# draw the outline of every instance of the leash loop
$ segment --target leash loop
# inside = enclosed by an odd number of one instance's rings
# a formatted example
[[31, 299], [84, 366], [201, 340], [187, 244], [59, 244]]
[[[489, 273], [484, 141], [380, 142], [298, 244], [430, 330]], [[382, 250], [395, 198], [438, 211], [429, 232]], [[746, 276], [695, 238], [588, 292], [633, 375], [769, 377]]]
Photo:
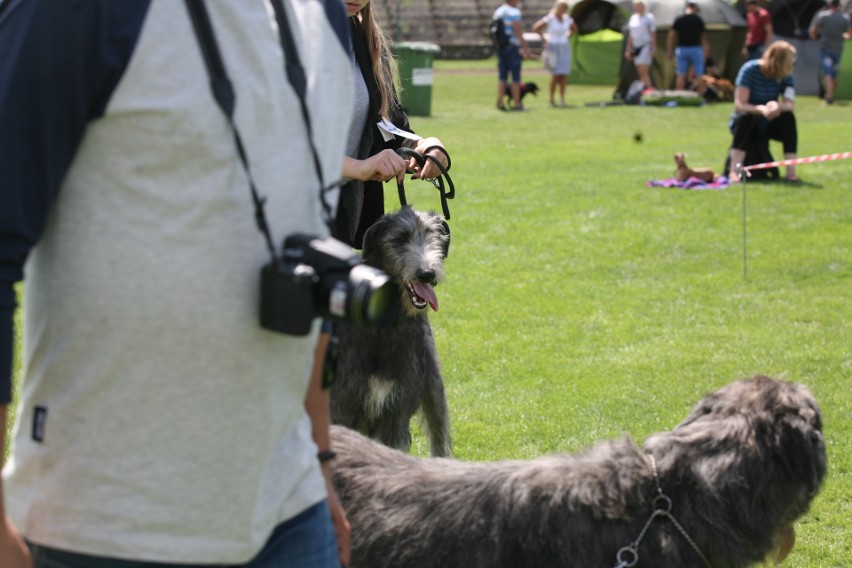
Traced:
[[[410, 148], [402, 147], [396, 150], [401, 157], [414, 160], [422, 171], [428, 160], [436, 165], [440, 172], [436, 178], [428, 180], [439, 191], [443, 213], [446, 220], [450, 220], [450, 213], [448, 204], [448, 200], [455, 198], [455, 188], [452, 180], [448, 172], [451, 166], [451, 160], [449, 155], [443, 147], [435, 145], [427, 148], [423, 155]], [[399, 200], [401, 206], [407, 205], [403, 180], [397, 183]], [[446, 168], [439, 160], [428, 153], [434, 150], [440, 151], [448, 159]], [[410, 169], [407, 173], [414, 173]]]
[[[631, 545], [623, 547], [618, 551], [617, 555], [617, 559], [618, 563], [615, 568], [628, 568], [634, 566], [638, 563], [638, 553], [634, 547]], [[624, 553], [628, 553], [633, 556], [629, 560], [624, 558]]]
[[656, 513], [670, 515], [672, 507], [672, 502], [670, 498], [663, 494], [661, 494], [654, 498], [652, 505]]

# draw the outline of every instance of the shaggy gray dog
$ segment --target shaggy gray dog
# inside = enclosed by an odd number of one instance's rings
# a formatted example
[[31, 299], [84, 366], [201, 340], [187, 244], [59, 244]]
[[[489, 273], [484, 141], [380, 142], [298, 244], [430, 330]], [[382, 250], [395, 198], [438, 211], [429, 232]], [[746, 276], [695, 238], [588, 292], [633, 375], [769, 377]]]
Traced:
[[[639, 566], [652, 567], [740, 568], [759, 562], [780, 546], [784, 556], [791, 546], [792, 523], [806, 512], [827, 472], [819, 406], [805, 387], [760, 376], [730, 384], [703, 399], [675, 430], [649, 436], [642, 450], [628, 437], [602, 443], [578, 455], [555, 455], [527, 461], [462, 462], [438, 458], [414, 458], [384, 447], [352, 431], [334, 427], [331, 442], [338, 455], [333, 470], [335, 486], [352, 526], [352, 568], [519, 568]], [[636, 543], [634, 552], [618, 551]], [[670, 514], [653, 513], [668, 509]]]
[[448, 408], [439, 362], [427, 314], [429, 308], [438, 311], [438, 302], [434, 287], [445, 278], [444, 261], [448, 253], [450, 241], [449, 227], [443, 218], [431, 212], [421, 212], [404, 205], [399, 211], [384, 216], [365, 232], [363, 248], [363, 262], [387, 272], [399, 287], [403, 309], [391, 324], [381, 328], [366, 328], [344, 323], [337, 325], [336, 332], [339, 342], [336, 375], [331, 388], [332, 422], [355, 429], [391, 447], [408, 452], [411, 443], [410, 422], [419, 407], [426, 425], [433, 456], [450, 456], [451, 448]]

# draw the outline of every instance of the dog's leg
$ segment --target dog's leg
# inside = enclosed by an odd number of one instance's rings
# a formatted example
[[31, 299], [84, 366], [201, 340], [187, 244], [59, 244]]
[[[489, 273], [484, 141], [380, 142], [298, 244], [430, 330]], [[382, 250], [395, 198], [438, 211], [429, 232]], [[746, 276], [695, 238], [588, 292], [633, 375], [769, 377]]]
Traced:
[[451, 457], [451, 442], [448, 405], [444, 387], [440, 372], [428, 376], [421, 403], [421, 408], [429, 435], [431, 455], [437, 457]]
[[384, 415], [380, 421], [374, 422], [371, 437], [377, 440], [388, 447], [394, 448], [406, 453], [410, 451], [412, 439], [410, 431], [410, 418], [407, 418], [408, 414], [396, 413]]
[[[337, 376], [330, 389], [330, 409], [332, 422], [361, 432], [369, 436], [369, 415], [364, 411], [370, 395], [369, 389], [368, 373], [350, 357], [344, 355], [338, 363], [338, 371]], [[359, 347], [351, 347], [347, 345], [347, 354], [354, 352]]]

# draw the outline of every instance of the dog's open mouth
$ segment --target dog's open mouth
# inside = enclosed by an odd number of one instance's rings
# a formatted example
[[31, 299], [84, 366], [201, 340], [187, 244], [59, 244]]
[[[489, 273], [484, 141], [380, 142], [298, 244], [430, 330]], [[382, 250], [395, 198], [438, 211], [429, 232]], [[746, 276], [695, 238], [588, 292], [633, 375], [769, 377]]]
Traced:
[[408, 292], [411, 303], [419, 310], [430, 306], [434, 311], [438, 312], [438, 302], [432, 285], [428, 283], [415, 282], [406, 284], [405, 286]]

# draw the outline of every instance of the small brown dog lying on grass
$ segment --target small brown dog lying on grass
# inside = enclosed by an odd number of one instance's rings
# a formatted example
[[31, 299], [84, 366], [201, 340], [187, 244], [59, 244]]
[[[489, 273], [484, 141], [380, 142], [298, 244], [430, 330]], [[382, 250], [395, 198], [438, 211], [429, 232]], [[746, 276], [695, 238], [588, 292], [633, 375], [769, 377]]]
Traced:
[[677, 166], [676, 179], [681, 182], [685, 181], [691, 177], [696, 177], [708, 183], [715, 181], [718, 177], [712, 169], [708, 168], [692, 168], [688, 167], [685, 161], [686, 153], [674, 153], [674, 160]]

